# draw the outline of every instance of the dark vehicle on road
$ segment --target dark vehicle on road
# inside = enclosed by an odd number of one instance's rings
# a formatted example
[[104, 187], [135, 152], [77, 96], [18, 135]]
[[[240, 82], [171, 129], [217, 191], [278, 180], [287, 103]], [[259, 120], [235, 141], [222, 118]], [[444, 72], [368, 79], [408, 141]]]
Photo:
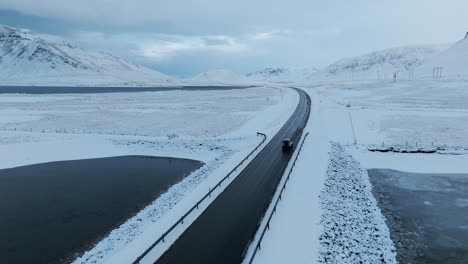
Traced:
[[294, 144], [291, 138], [284, 138], [282, 142], [282, 148], [283, 152], [289, 151], [293, 149], [294, 145]]

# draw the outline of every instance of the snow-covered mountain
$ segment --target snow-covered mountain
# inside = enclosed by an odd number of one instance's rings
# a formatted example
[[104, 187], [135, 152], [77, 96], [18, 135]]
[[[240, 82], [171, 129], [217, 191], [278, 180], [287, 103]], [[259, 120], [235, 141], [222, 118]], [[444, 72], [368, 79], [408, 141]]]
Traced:
[[427, 61], [418, 71], [420, 76], [428, 76], [432, 77], [434, 67], [442, 67], [442, 76], [455, 76], [468, 75], [468, 32], [464, 39], [459, 41], [446, 50], [438, 54]]
[[173, 82], [172, 78], [149, 68], [131, 63], [113, 56], [109, 53], [95, 52], [90, 52], [62, 41], [53, 40], [47, 37], [35, 35], [26, 30], [18, 29], [6, 26], [0, 26], [0, 84], [27, 85], [166, 85]]
[[265, 68], [265, 69], [258, 71], [246, 74], [246, 77], [252, 80], [258, 81], [277, 82], [294, 82], [306, 80], [309, 77], [318, 70], [314, 68]]
[[250, 80], [244, 76], [231, 70], [221, 69], [219, 70], [214, 70], [202, 73], [192, 78], [186, 80], [186, 84], [191, 85], [249, 85], [255, 83], [254, 81]]
[[407, 76], [409, 72], [421, 66], [424, 62], [440, 53], [450, 46], [448, 45], [412, 46], [395, 48], [378, 51], [359, 56], [340, 60], [330, 65], [316, 74], [313, 78], [347, 79], [385, 79], [392, 78], [395, 72], [399, 75]]

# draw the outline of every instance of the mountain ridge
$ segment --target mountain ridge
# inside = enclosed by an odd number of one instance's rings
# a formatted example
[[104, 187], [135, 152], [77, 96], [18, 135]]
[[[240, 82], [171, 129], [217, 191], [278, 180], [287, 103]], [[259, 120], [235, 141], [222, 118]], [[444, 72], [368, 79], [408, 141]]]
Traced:
[[0, 25], [0, 79], [1, 83], [26, 84], [30, 82], [34, 84], [41, 83], [49, 85], [55, 84], [80, 85], [149, 85], [168, 84], [173, 82], [173, 78], [141, 65], [134, 64], [106, 52], [95, 52], [87, 51], [61, 40], [55, 40], [47, 39], [43, 36], [35, 35], [26, 30]]
[[245, 75], [249, 79], [257, 81], [278, 82], [293, 82], [299, 80], [299, 81], [308, 79], [309, 77], [317, 71], [317, 69], [312, 67], [311, 68], [299, 67], [293, 67], [289, 68], [285, 67], [268, 67], [261, 70], [249, 73]]
[[442, 67], [442, 76], [457, 76], [468, 75], [468, 32], [464, 38], [454, 44], [449, 48], [445, 50], [433, 57], [429, 59], [421, 69], [423, 75], [430, 76], [433, 72], [433, 67]]
[[383, 78], [393, 76], [394, 73], [398, 73], [411, 71], [421, 66], [429, 59], [445, 50], [449, 47], [449, 44], [443, 44], [439, 45], [406, 46], [387, 49], [372, 52], [361, 55], [343, 59], [336, 61], [317, 73], [315, 77], [330, 78], [340, 78], [353, 76], [350, 78]]

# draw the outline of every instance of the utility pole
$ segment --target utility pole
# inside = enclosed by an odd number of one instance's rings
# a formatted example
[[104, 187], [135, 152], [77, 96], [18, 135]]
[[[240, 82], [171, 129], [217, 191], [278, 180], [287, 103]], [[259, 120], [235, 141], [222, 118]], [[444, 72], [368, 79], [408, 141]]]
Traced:
[[443, 67], [439, 66], [438, 67], [434, 67], [433, 70], [433, 79], [437, 79], [442, 78]]
[[[282, 101], [283, 99], [283, 92], [281, 88], [275, 88], [273, 89], [278, 89], [280, 91], [281, 99]], [[267, 99], [268, 99], [268, 98], [267, 97]]]
[[408, 69], [408, 79], [412, 79], [413, 78], [414, 70], [415, 69]]

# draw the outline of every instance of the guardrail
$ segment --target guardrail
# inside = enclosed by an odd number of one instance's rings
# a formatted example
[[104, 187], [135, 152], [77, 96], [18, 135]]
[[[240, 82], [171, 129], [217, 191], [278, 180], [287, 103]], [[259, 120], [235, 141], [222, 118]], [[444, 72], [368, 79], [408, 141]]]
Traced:
[[257, 151], [260, 146], [266, 141], [267, 137], [264, 133], [257, 132], [257, 136], [262, 135], [263, 139], [239, 164], [233, 169], [222, 179], [212, 188], [209, 189], [208, 193], [203, 196], [198, 202], [181, 217], [165, 232], [146, 250], [132, 263], [135, 264], [140, 264], [144, 257], [160, 243], [164, 243], [166, 236], [176, 228], [179, 224], [183, 224], [186, 217], [195, 210], [199, 208], [199, 206], [206, 198], [210, 197], [214, 190], [221, 186], [222, 183], [226, 180], [245, 162], [252, 156], [255, 151]]
[[270, 223], [273, 216], [273, 215], [276, 211], [277, 206], [282, 197], [282, 195], [286, 187], [286, 185], [290, 178], [290, 176], [296, 164], [296, 162], [299, 156], [305, 141], [309, 134], [309, 132], [307, 132], [304, 137], [297, 154], [291, 167], [289, 171], [285, 181], [282, 187], [279, 195], [276, 201], [265, 226], [262, 231], [261, 235], [255, 247], [251, 257], [248, 264], [252, 264], [256, 255], [258, 250], [261, 250], [261, 243], [266, 232], [270, 227]]

